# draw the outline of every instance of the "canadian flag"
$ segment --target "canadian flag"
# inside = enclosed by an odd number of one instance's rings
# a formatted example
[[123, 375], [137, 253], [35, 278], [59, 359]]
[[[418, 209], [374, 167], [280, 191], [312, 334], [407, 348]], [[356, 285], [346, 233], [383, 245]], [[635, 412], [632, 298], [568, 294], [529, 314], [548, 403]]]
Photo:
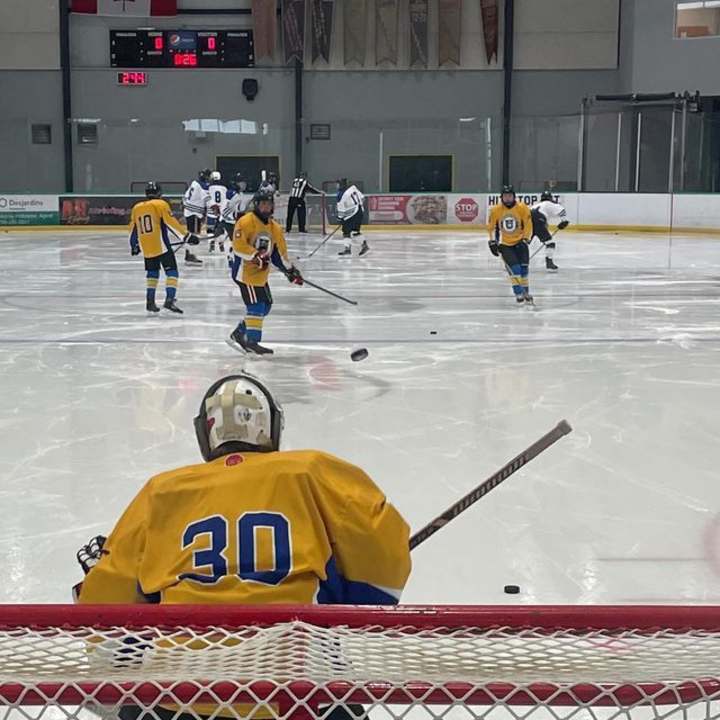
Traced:
[[137, 16], [141, 17], [158, 16], [172, 16], [177, 14], [177, 0], [71, 0], [71, 12], [80, 13], [114, 16]]

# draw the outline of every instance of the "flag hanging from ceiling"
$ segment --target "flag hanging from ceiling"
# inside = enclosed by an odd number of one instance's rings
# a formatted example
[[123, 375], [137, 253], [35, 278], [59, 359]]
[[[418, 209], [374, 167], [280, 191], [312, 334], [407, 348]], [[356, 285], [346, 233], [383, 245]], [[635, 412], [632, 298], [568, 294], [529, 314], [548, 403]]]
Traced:
[[366, 0], [344, 0], [343, 4], [344, 14], [344, 65], [354, 62], [364, 66], [366, 47]]
[[327, 63], [329, 61], [332, 27], [334, 0], [313, 0], [312, 11], [312, 59], [314, 63], [318, 57], [322, 57]]
[[276, 0], [252, 0], [252, 12], [254, 23], [254, 48], [256, 60], [265, 57], [272, 58], [274, 52], [276, 39], [276, 33], [277, 11]]
[[387, 62], [397, 64], [398, 9], [398, 0], [376, 0], [376, 27], [375, 31], [376, 47], [376, 64]]
[[410, 26], [410, 66], [427, 67], [428, 61], [428, 0], [410, 0], [409, 4]]
[[484, 40], [488, 65], [491, 63], [494, 55], [497, 64], [498, 42], [498, 4], [497, 0], [480, 0], [482, 17]]
[[282, 15], [283, 39], [285, 62], [287, 64], [293, 59], [303, 60], [304, 56], [305, 22], [305, 0], [283, 0], [282, 5]]
[[177, 14], [177, 0], [71, 0], [71, 12], [78, 13], [129, 17], [172, 16]]
[[450, 62], [460, 65], [461, 8], [461, 0], [439, 0], [439, 52], [438, 61], [440, 66]]

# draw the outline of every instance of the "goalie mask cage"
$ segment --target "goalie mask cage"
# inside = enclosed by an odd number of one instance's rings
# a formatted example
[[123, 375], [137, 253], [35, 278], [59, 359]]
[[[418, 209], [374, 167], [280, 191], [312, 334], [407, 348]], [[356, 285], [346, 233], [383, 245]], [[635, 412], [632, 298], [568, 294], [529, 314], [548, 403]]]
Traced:
[[305, 606], [18, 606], [0, 605], [0, 718], [120, 718], [124, 720], [169, 720], [173, 718], [268, 718], [350, 720], [414, 720], [494, 718], [720, 718], [720, 609], [712, 607], [536, 607], [402, 606], [396, 608]]

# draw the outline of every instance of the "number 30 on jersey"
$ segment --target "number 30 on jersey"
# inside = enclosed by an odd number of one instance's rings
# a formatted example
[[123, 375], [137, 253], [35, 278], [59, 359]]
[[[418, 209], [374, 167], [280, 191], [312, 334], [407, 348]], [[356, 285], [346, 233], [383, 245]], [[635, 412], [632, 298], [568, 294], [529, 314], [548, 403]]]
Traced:
[[[213, 584], [231, 574], [235, 574], [242, 580], [277, 586], [289, 575], [292, 565], [290, 535], [290, 525], [286, 517], [280, 513], [270, 512], [247, 512], [241, 516], [233, 528], [225, 516], [215, 515], [190, 523], [183, 533], [181, 546], [183, 550], [192, 548], [192, 563], [194, 572], [181, 573], [178, 580], [191, 580], [206, 584]], [[236, 572], [230, 573], [227, 552], [229, 543], [235, 546], [235, 555], [238, 559]], [[271, 565], [272, 569], [258, 569], [259, 557], [271, 558], [271, 563], [261, 563], [266, 566]]]

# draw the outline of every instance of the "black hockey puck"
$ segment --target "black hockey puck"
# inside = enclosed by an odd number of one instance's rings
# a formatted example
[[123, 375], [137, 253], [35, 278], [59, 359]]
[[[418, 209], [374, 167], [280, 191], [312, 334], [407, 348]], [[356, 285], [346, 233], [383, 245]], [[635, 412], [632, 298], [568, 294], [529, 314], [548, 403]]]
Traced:
[[433, 331], [435, 330], [431, 331], [430, 330], [430, 335], [437, 335], [437, 331]]
[[504, 586], [504, 592], [507, 594], [517, 594], [521, 591], [520, 590], [519, 586], [515, 585], [508, 585]]
[[368, 350], [365, 348], [360, 348], [360, 349], [353, 351], [350, 356], [353, 362], [358, 362], [363, 360], [367, 358], [369, 354]]

